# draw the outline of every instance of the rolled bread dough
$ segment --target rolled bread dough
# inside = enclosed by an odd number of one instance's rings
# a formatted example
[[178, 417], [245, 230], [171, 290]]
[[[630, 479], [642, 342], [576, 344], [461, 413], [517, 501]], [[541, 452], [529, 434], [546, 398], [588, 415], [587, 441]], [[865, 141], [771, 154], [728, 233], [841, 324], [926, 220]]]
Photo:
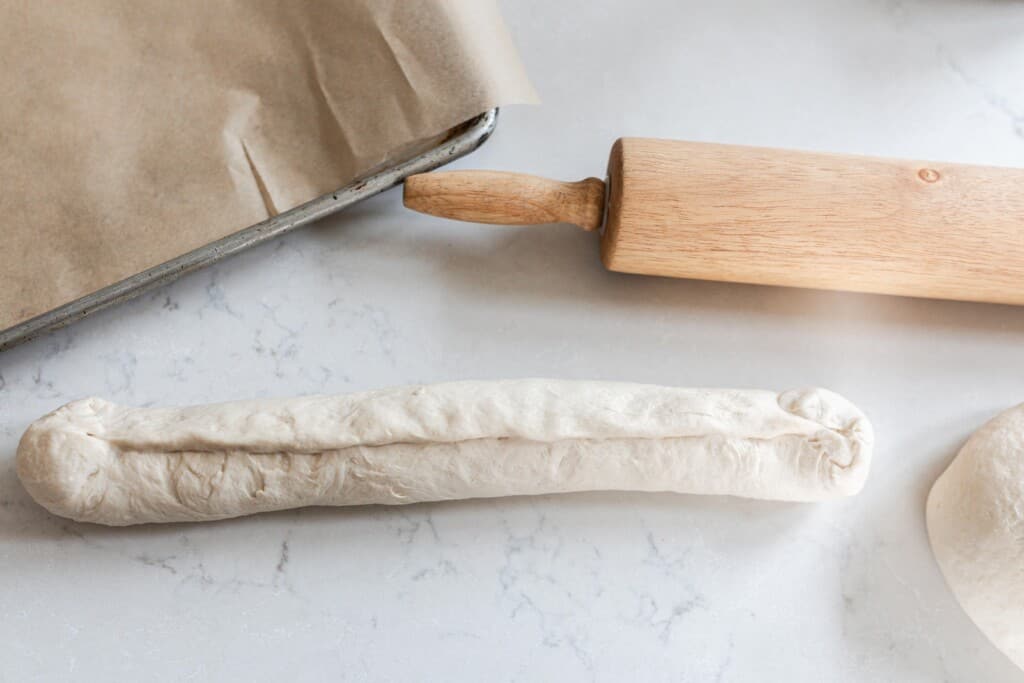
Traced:
[[413, 386], [349, 395], [241, 402], [182, 408], [128, 408], [95, 398], [72, 402], [31, 424], [18, 445], [17, 474], [34, 499], [57, 515], [109, 525], [217, 519], [310, 505], [402, 504], [438, 500], [595, 490], [675, 491], [797, 501], [815, 501], [858, 493], [868, 473], [873, 431], [863, 414], [844, 398], [823, 389], [786, 391], [684, 389], [621, 383], [543, 380], [522, 380]]
[[967, 614], [988, 638], [1018, 666], [1024, 669], [1024, 404], [1002, 413], [987, 423], [972, 436], [933, 486], [928, 497], [926, 514], [928, 533], [933, 551], [946, 581]]

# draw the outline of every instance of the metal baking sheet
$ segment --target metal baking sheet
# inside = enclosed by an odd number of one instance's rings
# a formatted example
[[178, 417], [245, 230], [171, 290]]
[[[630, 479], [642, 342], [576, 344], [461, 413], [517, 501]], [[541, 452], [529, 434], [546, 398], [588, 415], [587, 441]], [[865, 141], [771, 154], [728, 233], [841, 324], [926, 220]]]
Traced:
[[454, 128], [437, 140], [411, 152], [405, 160], [356, 180], [345, 186], [262, 222], [158, 265], [0, 332], [0, 351], [76, 321], [92, 313], [134, 297], [168, 283], [185, 274], [214, 263], [285, 233], [330, 215], [399, 184], [409, 175], [430, 171], [472, 152], [485, 142], [496, 127], [498, 111], [496, 107]]

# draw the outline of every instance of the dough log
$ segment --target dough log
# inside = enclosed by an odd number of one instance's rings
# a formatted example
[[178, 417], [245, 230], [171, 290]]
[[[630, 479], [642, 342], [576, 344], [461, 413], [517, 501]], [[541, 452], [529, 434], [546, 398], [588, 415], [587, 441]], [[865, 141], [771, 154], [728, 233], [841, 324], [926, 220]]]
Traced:
[[857, 408], [837, 394], [821, 389], [784, 391], [688, 389], [606, 382], [519, 380], [416, 386], [349, 395], [229, 403], [182, 408], [128, 408], [95, 398], [73, 402], [34, 422], [22, 437], [17, 454], [17, 474], [33, 498], [57, 516], [110, 525], [221, 519], [267, 511], [317, 505], [403, 504], [439, 500], [599, 490], [668, 491], [794, 501], [815, 501], [856, 494], [868, 474], [872, 439], [871, 425]]

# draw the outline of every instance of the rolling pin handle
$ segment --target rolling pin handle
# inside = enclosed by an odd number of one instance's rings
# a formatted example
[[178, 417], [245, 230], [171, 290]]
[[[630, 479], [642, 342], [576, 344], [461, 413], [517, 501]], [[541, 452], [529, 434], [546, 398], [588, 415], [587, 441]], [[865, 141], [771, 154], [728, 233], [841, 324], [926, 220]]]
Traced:
[[463, 221], [507, 225], [534, 225], [556, 223], [574, 224], [589, 232], [599, 230], [604, 216], [605, 182], [596, 178], [589, 178], [576, 182], [557, 181], [525, 174], [493, 171], [451, 171], [411, 175], [405, 182], [403, 200], [406, 207], [422, 213]]

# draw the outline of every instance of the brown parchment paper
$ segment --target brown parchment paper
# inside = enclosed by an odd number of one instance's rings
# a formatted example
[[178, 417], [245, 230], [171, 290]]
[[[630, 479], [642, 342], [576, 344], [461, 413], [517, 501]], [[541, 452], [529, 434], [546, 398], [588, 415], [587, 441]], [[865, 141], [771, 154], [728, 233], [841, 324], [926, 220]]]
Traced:
[[483, 0], [0, 0], [0, 226], [0, 330], [8, 327], [340, 187], [366, 171], [387, 162], [391, 152], [441, 132], [494, 106], [536, 99], [493, 1]]

